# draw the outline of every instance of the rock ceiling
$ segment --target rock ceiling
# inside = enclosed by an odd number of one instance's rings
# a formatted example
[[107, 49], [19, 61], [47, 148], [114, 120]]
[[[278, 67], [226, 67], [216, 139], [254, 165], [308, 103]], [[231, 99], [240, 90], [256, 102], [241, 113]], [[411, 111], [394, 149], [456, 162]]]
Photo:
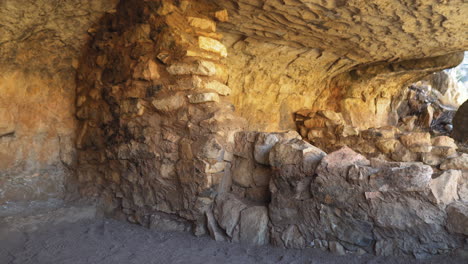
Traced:
[[373, 0], [369, 1], [355, 0], [348, 1], [340, 0], [327, 1], [319, 0], [211, 0], [219, 6], [227, 9], [230, 15], [230, 21], [220, 25], [221, 29], [226, 31], [254, 37], [264, 40], [296, 47], [306, 47], [321, 50], [328, 50], [337, 54], [340, 59], [352, 64], [386, 60], [390, 61], [441, 55], [451, 52], [464, 50], [468, 47], [466, 14], [468, 13], [468, 2], [459, 0], [450, 1], [434, 0], [430, 1], [406, 0]]

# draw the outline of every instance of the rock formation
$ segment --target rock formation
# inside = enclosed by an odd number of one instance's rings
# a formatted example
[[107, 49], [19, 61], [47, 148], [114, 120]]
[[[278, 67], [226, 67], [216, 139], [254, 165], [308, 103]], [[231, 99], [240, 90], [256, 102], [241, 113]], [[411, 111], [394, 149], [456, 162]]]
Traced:
[[[212, 1], [131, 0], [111, 1], [24, 1], [0, 2], [0, 90], [4, 96], [0, 97], [0, 204], [60, 197], [78, 190], [81, 196], [99, 203], [107, 215], [161, 230], [191, 231], [196, 235], [209, 235], [217, 240], [295, 248], [316, 247], [343, 254], [411, 255], [417, 257], [450, 253], [467, 246], [468, 200], [468, 158], [463, 144], [429, 129], [437, 112], [422, 103], [405, 87], [429, 74], [459, 64], [467, 47], [464, 14], [467, 4], [462, 1], [386, 1], [302, 1], [298, 0]], [[463, 126], [454, 125], [454, 139], [463, 134]], [[453, 119], [463, 125], [463, 113]]]
[[264, 130], [293, 129], [294, 125], [291, 114], [303, 108], [314, 110], [329, 110], [345, 113], [345, 119], [361, 129], [395, 124], [395, 120], [388, 117], [395, 111], [393, 106], [402, 87], [423, 77], [429, 72], [455, 66], [461, 62], [463, 56], [459, 54], [447, 55], [453, 51], [462, 51], [466, 49], [466, 41], [458, 34], [460, 29], [452, 23], [459, 20], [461, 25], [465, 25], [463, 8], [467, 5], [461, 1], [453, 1], [449, 3], [438, 1], [416, 1], [411, 4], [404, 1], [385, 0], [367, 1], [304, 1], [296, 0], [286, 1], [212, 0], [215, 4], [228, 10], [230, 20], [219, 24], [220, 31], [224, 33], [229, 52], [228, 61], [230, 76], [228, 83], [233, 90], [232, 99], [240, 115], [248, 120], [250, 128]]

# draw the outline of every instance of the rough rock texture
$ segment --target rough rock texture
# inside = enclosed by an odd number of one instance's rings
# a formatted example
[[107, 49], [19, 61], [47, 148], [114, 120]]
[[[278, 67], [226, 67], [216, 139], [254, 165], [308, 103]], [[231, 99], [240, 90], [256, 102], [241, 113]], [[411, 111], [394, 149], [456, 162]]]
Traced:
[[[446, 252], [462, 246], [464, 242], [463, 237], [451, 236], [444, 228], [447, 217], [443, 207], [437, 207], [428, 194], [429, 187], [439, 184], [437, 178], [433, 184], [430, 178], [432, 170], [425, 171], [421, 163], [393, 163], [376, 160], [370, 161], [349, 149], [343, 148], [324, 157], [317, 169], [308, 189], [299, 190], [310, 194], [301, 196], [291, 194], [291, 190], [281, 187], [296, 185], [298, 179], [281, 177], [281, 172], [274, 174], [271, 184], [272, 200], [269, 206], [272, 229], [272, 243], [287, 246], [284, 234], [293, 225], [297, 226], [299, 231], [294, 239], [298, 241], [305, 240], [307, 244], [313, 241], [316, 246], [330, 245], [330, 249], [339, 253], [343, 251], [358, 253], [362, 250], [380, 255], [411, 255], [419, 257]], [[457, 185], [458, 179], [448, 179], [452, 185]], [[398, 169], [401, 172], [388, 174], [388, 170]], [[415, 173], [416, 167], [421, 173]], [[414, 181], [417, 177], [423, 181]]]
[[97, 21], [104, 12], [113, 10], [117, 0], [72, 0], [68, 1], [50, 0], [44, 1], [22, 0], [0, 0], [0, 205], [9, 202], [39, 200], [63, 196], [66, 185], [69, 181], [70, 169], [76, 165], [74, 138], [76, 127], [74, 115], [75, 81], [76, 68], [82, 49], [89, 37], [86, 31]]
[[[343, 254], [413, 255], [417, 257], [450, 252], [466, 246], [466, 207], [466, 184], [467, 156], [457, 152], [457, 145], [448, 138], [431, 138], [430, 133], [394, 127], [399, 122], [395, 112], [403, 85], [431, 72], [459, 64], [467, 44], [459, 29], [465, 27], [464, 2], [425, 1], [408, 4], [402, 1], [303, 1], [297, 0], [215, 1], [125, 0], [114, 9], [115, 1], [4, 1], [0, 3], [0, 68], [0, 91], [7, 96], [0, 98], [0, 202], [45, 198], [63, 193], [67, 169], [76, 174], [82, 196], [98, 200], [108, 213], [131, 222], [162, 230], [191, 231], [198, 236], [209, 233], [215, 240], [301, 248], [312, 246]], [[312, 141], [327, 138], [330, 147], [340, 149], [329, 154], [302, 139], [297, 132], [264, 133], [245, 131], [246, 123], [252, 130], [274, 130], [298, 127], [301, 135]], [[369, 159], [344, 145], [359, 145], [359, 152], [383, 159]], [[415, 117], [402, 120], [406, 127], [414, 127]], [[80, 54], [80, 49], [89, 34], [91, 39]], [[234, 113], [235, 107], [247, 122]]]
[[[77, 76], [76, 116], [79, 121], [77, 141], [78, 155], [78, 178], [83, 196], [100, 196], [109, 212], [121, 215], [130, 221], [144, 225], [159, 226], [154, 216], [162, 213], [172, 216], [164, 220], [163, 229], [186, 229], [176, 223], [187, 221], [193, 224], [194, 231], [198, 236], [207, 232], [206, 224], [208, 220], [208, 232], [218, 234], [212, 215], [207, 213], [217, 192], [222, 191], [223, 179], [229, 174], [232, 158], [234, 133], [242, 129], [244, 121], [233, 115], [233, 106], [224, 98], [230, 88], [224, 85], [227, 75], [222, 59], [225, 51], [217, 40], [216, 26], [205, 4], [165, 1], [121, 1], [115, 13], [104, 16], [93, 33], [94, 37], [82, 58]], [[221, 227], [232, 227], [232, 223], [222, 223]]]
[[300, 1], [262, 0], [251, 1], [211, 0], [217, 5], [228, 10], [230, 20], [219, 25], [221, 31], [228, 33], [223, 41], [228, 47], [229, 54], [227, 58], [230, 74], [229, 85], [233, 90], [233, 101], [242, 116], [248, 120], [252, 129], [271, 130], [294, 127], [291, 113], [304, 108], [315, 110], [325, 109], [345, 112], [347, 121], [363, 129], [391, 124], [395, 121], [389, 115], [392, 111], [399, 92], [405, 84], [414, 81], [430, 72], [454, 66], [462, 62], [462, 53], [447, 55], [453, 51], [467, 50], [467, 43], [459, 30], [467, 25], [463, 15], [468, 3], [461, 1], [419, 1], [409, 4], [404, 1], [387, 0], [383, 1]]
[[447, 226], [449, 230], [450, 231], [456, 233], [463, 234], [468, 237], [468, 205], [465, 203], [452, 203], [447, 209], [448, 218], [448, 222]]
[[[267, 207], [269, 218], [268, 222], [270, 243], [277, 246], [292, 248], [304, 248], [308, 246], [329, 250], [338, 254], [354, 253], [359, 255], [366, 253], [381, 255], [409, 255], [420, 258], [435, 254], [445, 254], [462, 248], [466, 243], [462, 233], [466, 202], [464, 196], [466, 185], [460, 170], [448, 170], [440, 174], [438, 167], [432, 167], [419, 162], [390, 162], [380, 159], [369, 159], [346, 147], [327, 155], [322, 151], [302, 140], [292, 133], [239, 132], [235, 136], [234, 160], [240, 160], [249, 166], [233, 164], [231, 168], [232, 175], [249, 175], [244, 185], [240, 184], [234, 177], [227, 189], [230, 193], [218, 195], [213, 211], [221, 231], [217, 234], [225, 234], [222, 240], [259, 244], [265, 239], [262, 211]], [[259, 200], [248, 194], [252, 191], [259, 193], [252, 178], [261, 174], [251, 173], [259, 167], [266, 168], [269, 172], [265, 182], [269, 182], [268, 199]], [[433, 140], [437, 146], [451, 144], [449, 138], [440, 137]], [[264, 160], [257, 157], [269, 157], [269, 165], [264, 165]], [[245, 223], [249, 223], [248, 236], [244, 233]], [[411, 144], [411, 136], [406, 138], [406, 143]], [[424, 143], [432, 143], [423, 137]], [[255, 212], [255, 220], [249, 218]], [[393, 133], [382, 133], [388, 137]]]

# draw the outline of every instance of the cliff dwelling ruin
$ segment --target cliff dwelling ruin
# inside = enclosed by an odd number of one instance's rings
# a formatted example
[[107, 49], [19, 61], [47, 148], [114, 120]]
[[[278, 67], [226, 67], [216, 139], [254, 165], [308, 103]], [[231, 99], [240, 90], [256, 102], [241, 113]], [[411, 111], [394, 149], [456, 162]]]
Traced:
[[467, 263], [468, 255], [468, 59], [463, 57], [468, 49], [468, 2], [461, 0], [137, 0], [0, 0], [0, 263], [362, 263], [408, 263], [422, 259], [436, 263]]

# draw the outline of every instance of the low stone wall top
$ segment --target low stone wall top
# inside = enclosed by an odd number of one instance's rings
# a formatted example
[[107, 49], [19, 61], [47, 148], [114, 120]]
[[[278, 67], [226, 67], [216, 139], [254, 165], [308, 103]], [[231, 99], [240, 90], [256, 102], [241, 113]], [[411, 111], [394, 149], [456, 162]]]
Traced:
[[[361, 254], [366, 253], [381, 255], [411, 255], [417, 257], [447, 253], [462, 247], [466, 243], [468, 216], [467, 178], [468, 174], [462, 162], [456, 162], [465, 159], [465, 155], [450, 159], [441, 174], [434, 174], [432, 167], [420, 162], [391, 162], [376, 158], [368, 159], [346, 147], [328, 154], [304, 141], [295, 133], [274, 133], [240, 132], [236, 134], [233, 166], [231, 172], [233, 176], [230, 192], [218, 195], [213, 211], [207, 212], [209, 229], [215, 239], [257, 244], [271, 243], [275, 245], [293, 248], [318, 247], [342, 254], [349, 253]], [[258, 190], [258, 177], [264, 185], [269, 175], [268, 192]], [[269, 221], [262, 220], [267, 212]], [[259, 167], [268, 173], [258, 173]], [[243, 223], [249, 223], [248, 232]], [[258, 191], [258, 195], [251, 194]]]

